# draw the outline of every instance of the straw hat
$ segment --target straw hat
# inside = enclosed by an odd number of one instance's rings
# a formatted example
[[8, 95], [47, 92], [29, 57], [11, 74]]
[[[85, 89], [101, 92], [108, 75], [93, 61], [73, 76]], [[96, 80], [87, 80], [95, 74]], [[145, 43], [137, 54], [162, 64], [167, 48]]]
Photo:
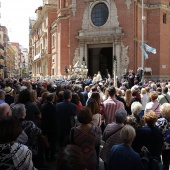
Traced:
[[5, 86], [4, 92], [5, 90], [6, 94], [11, 94], [9, 93], [13, 92], [14, 88], [13, 90], [10, 86], [6, 87]]

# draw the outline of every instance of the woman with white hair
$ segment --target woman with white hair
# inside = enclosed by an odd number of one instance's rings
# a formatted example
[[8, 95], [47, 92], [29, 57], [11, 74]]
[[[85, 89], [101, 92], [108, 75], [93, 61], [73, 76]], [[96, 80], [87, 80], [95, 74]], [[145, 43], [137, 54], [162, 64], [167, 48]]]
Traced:
[[139, 102], [133, 102], [131, 106], [131, 110], [132, 114], [133, 115], [127, 116], [127, 119], [126, 124], [129, 124], [133, 126], [136, 130], [144, 125], [144, 121], [140, 116], [140, 114], [142, 110], [142, 104]]
[[148, 161], [146, 160], [141, 160], [140, 155], [131, 148], [131, 145], [136, 135], [135, 129], [131, 126], [129, 125], [125, 125], [122, 129], [120, 133], [120, 136], [123, 142], [122, 144], [117, 145], [113, 146], [110, 152], [110, 154], [108, 164], [108, 169], [127, 170], [147, 170], [148, 168]]
[[165, 164], [166, 170], [170, 169], [169, 168], [170, 162], [170, 104], [168, 103], [164, 103], [162, 106], [161, 104], [160, 111], [162, 118], [158, 119], [156, 125], [161, 131], [163, 135], [163, 140], [162, 155], [162, 159], [164, 166]]

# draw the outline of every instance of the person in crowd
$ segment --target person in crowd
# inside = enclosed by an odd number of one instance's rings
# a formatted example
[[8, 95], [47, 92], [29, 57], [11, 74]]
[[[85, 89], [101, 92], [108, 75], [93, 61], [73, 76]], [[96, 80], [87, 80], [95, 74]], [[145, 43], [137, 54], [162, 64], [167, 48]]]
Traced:
[[96, 100], [92, 98], [90, 98], [90, 99], [87, 106], [88, 107], [90, 108], [93, 116], [92, 117], [92, 123], [96, 126], [98, 127], [99, 131], [97, 134], [96, 139], [95, 148], [97, 156], [97, 165], [99, 168], [99, 157], [100, 149], [102, 134], [101, 128], [100, 127], [102, 122], [101, 119], [101, 114], [99, 114], [99, 106]]
[[135, 74], [133, 70], [130, 70], [128, 77], [129, 81], [129, 88], [133, 87], [134, 85], [135, 78]]
[[46, 103], [46, 98], [49, 93], [50, 92], [46, 91], [42, 93], [40, 98], [39, 99], [41, 106], [45, 103]]
[[113, 169], [122, 170], [148, 170], [148, 165], [149, 161], [147, 158], [141, 160], [140, 155], [132, 149], [131, 145], [136, 135], [135, 129], [131, 126], [130, 125], [126, 125], [121, 129], [120, 136], [123, 142], [122, 144], [114, 145], [111, 149], [108, 161], [108, 168], [109, 170]]
[[94, 125], [91, 123], [92, 119], [92, 113], [90, 109], [86, 106], [78, 110], [78, 114], [77, 115], [79, 123], [81, 124], [76, 127], [73, 127], [71, 130], [70, 139], [70, 143], [75, 145], [79, 147], [81, 150], [82, 151], [85, 162], [85, 168], [88, 170], [94, 170], [96, 167], [97, 162], [97, 158], [95, 148], [96, 135], [98, 132], [98, 128]]
[[[129, 74], [128, 69], [125, 69], [124, 73], [123, 74], [123, 81], [128, 83], [129, 78]], [[128, 86], [129, 88], [129, 83]]]
[[98, 73], [96, 77], [96, 81], [98, 82], [102, 80], [102, 77], [100, 71], [98, 71]]
[[57, 139], [58, 125], [56, 109], [55, 105], [53, 103], [55, 99], [55, 94], [53, 93], [48, 93], [47, 97], [46, 98], [47, 102], [43, 104], [41, 108], [42, 120], [41, 129], [42, 127], [42, 134], [45, 136], [47, 136], [49, 143], [49, 148], [46, 149], [46, 155], [45, 153], [46, 160], [51, 160], [51, 161], [56, 159], [55, 154], [56, 154], [57, 144]]
[[58, 101], [57, 102], [59, 103], [63, 101], [64, 99], [64, 91], [60, 91], [57, 96], [58, 96]]
[[0, 104], [5, 103], [6, 103], [5, 100], [5, 91], [1, 89], [0, 90]]
[[92, 82], [94, 84], [98, 83], [97, 82], [97, 74], [94, 74]]
[[156, 91], [152, 91], [149, 93], [149, 97], [151, 101], [147, 103], [145, 107], [145, 111], [152, 110], [157, 113], [158, 117], [162, 116], [160, 114], [160, 108], [161, 104], [159, 103], [158, 103], [157, 99], [158, 97], [158, 93]]
[[73, 92], [72, 95], [72, 97], [71, 102], [77, 105], [77, 109], [78, 109], [82, 108], [82, 104], [81, 104], [79, 95], [77, 93]]
[[37, 97], [41, 97], [41, 91], [43, 88], [42, 83], [40, 81], [37, 85], [36, 91], [37, 93]]
[[132, 93], [130, 89], [127, 89], [125, 92], [125, 98], [124, 96], [125, 102], [125, 110], [126, 110], [128, 115], [132, 114], [131, 113], [131, 105], [130, 105], [132, 98]]
[[[140, 102], [141, 104], [141, 99], [137, 96], [140, 95], [138, 91], [138, 89], [134, 89], [136, 90], [132, 90], [132, 98], [129, 106], [131, 109], [131, 105], [134, 103], [132, 102]], [[132, 113], [133, 112], [130, 112], [130, 116]], [[130, 109], [130, 111], [131, 111], [131, 110]]]
[[109, 169], [107, 168], [109, 155], [111, 149], [114, 145], [122, 143], [122, 141], [120, 137], [120, 131], [123, 127], [126, 120], [127, 113], [126, 110], [122, 109], [118, 109], [115, 114], [115, 120], [116, 118], [115, 122], [113, 122], [107, 125], [104, 131], [103, 135], [102, 140], [105, 142], [101, 151], [100, 158], [101, 156], [101, 158], [104, 162], [105, 170]]
[[12, 89], [9, 85], [7, 88], [6, 86], [4, 90], [5, 92], [5, 102], [9, 104], [9, 105], [14, 102], [14, 98], [13, 93], [14, 89]]
[[158, 99], [156, 100], [161, 104], [166, 103], [170, 103], [170, 95], [168, 93], [168, 88], [167, 87], [163, 87], [162, 90], [162, 95], [159, 95]]
[[30, 82], [26, 81], [24, 83], [23, 81], [23, 86], [26, 86], [29, 91], [32, 91], [32, 84]]
[[115, 121], [115, 113], [117, 109], [124, 109], [124, 104], [116, 99], [116, 88], [113, 86], [112, 86], [108, 88], [109, 98], [103, 102], [104, 108], [104, 112], [105, 126], [108, 126], [106, 125]]
[[80, 93], [82, 93], [83, 94], [85, 101], [86, 102], [88, 98], [88, 94], [90, 90], [89, 86], [85, 86], [84, 89], [84, 91]]
[[75, 104], [71, 103], [72, 96], [72, 92], [69, 90], [65, 90], [64, 93], [64, 98], [63, 102], [57, 103], [56, 106], [56, 112], [58, 124], [58, 130], [59, 146], [60, 148], [64, 147], [68, 144], [69, 140], [70, 131], [73, 126], [75, 125], [77, 117], [77, 106]]
[[[133, 115], [127, 116], [127, 122], [125, 123], [132, 125], [130, 122], [131, 122], [132, 120], [133, 125], [136, 125], [132, 127], [136, 128], [134, 129], [136, 130], [141, 127], [144, 126], [145, 122], [144, 122], [143, 118], [140, 117], [140, 114], [142, 110], [142, 104], [139, 102], [133, 102], [131, 106], [131, 110], [132, 114]], [[133, 122], [134, 119], [135, 122]]]
[[7, 103], [3, 103], [1, 104], [0, 105], [0, 120], [4, 117], [6, 117], [12, 115], [12, 113], [10, 107]]
[[85, 106], [86, 101], [85, 100], [84, 95], [80, 92], [82, 92], [81, 89], [82, 87], [79, 85], [75, 85], [73, 86], [74, 92], [75, 92], [79, 95], [80, 101], [83, 107], [84, 106]]
[[21, 170], [25, 169], [36, 170], [36, 169], [33, 164], [32, 159], [32, 153], [28, 148], [28, 147], [24, 145], [17, 142], [16, 141], [17, 137], [22, 133], [22, 129], [21, 125], [19, 121], [16, 117], [12, 116], [8, 116], [1, 119], [0, 124], [0, 158], [1, 156], [0, 163], [0, 169], [4, 170], [11, 169], [16, 169]]
[[122, 90], [121, 90], [117, 88], [116, 99], [120, 101], [124, 104], [124, 108], [126, 104], [125, 105], [125, 101], [123, 95]]
[[144, 120], [146, 124], [146, 125], [142, 127], [137, 129], [136, 132], [136, 137], [133, 142], [132, 145], [132, 147], [136, 152], [141, 153], [141, 149], [143, 146], [147, 147], [149, 151], [153, 158], [154, 158], [160, 162], [161, 162], [161, 154], [163, 142], [163, 137], [159, 128], [155, 126], [155, 124], [158, 118], [157, 114], [152, 110], [148, 110], [150, 111], [145, 112], [144, 116]]
[[146, 105], [149, 101], [149, 98], [146, 92], [146, 90], [147, 89], [143, 88], [141, 90], [141, 98], [142, 110], [140, 114], [140, 117], [143, 117]]
[[137, 69], [137, 74], [136, 72], [135, 78], [137, 82], [137, 83], [141, 82], [143, 74], [143, 70], [139, 69]]
[[41, 160], [38, 159], [39, 157], [38, 158], [39, 154], [38, 156], [39, 151], [38, 144], [38, 139], [37, 137], [42, 134], [41, 129], [36, 126], [32, 121], [29, 121], [25, 120], [26, 115], [26, 111], [25, 106], [24, 104], [19, 104], [21, 103], [14, 105], [14, 107], [12, 109], [12, 115], [17, 117], [21, 123], [22, 127], [22, 128], [28, 137], [28, 139], [26, 143], [25, 144], [32, 152], [33, 157], [33, 161], [36, 167], [39, 168], [36, 166], [40, 166], [39, 165]]
[[32, 104], [31, 94], [29, 90], [27, 89], [23, 90], [22, 90], [19, 95], [18, 98], [18, 103], [23, 103], [25, 105], [26, 111], [26, 115], [25, 119], [28, 120], [33, 121], [37, 126], [38, 124], [39, 123], [41, 119], [41, 115], [40, 111], [37, 106], [37, 104], [36, 106], [33, 102]]
[[78, 146], [72, 145], [68, 145], [60, 151], [59, 155], [59, 159], [57, 161], [57, 169], [55, 170], [85, 170], [85, 163], [83, 157], [83, 155], [80, 148]]
[[158, 119], [156, 123], [156, 125], [160, 130], [163, 136], [163, 140], [162, 155], [162, 159], [163, 163], [165, 166], [166, 170], [169, 170], [170, 160], [170, 104], [168, 103], [164, 103], [164, 104], [160, 106], [160, 111], [162, 118]]

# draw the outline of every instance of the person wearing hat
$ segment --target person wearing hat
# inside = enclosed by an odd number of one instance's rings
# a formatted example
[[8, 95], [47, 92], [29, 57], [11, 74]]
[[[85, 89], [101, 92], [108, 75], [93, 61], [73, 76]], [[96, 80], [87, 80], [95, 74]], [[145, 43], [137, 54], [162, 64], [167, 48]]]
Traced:
[[14, 99], [13, 92], [14, 88], [13, 90], [9, 85], [7, 88], [6, 86], [4, 90], [6, 94], [5, 95], [5, 102], [9, 104], [9, 105], [13, 103], [14, 103]]

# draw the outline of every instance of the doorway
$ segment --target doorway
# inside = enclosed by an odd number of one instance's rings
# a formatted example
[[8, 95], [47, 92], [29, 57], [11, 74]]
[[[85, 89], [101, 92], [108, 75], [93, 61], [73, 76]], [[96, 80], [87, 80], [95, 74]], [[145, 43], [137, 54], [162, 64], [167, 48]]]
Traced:
[[88, 51], [88, 67], [89, 71], [88, 74], [93, 77], [95, 73], [96, 74], [97, 74], [99, 70], [100, 71], [103, 78], [107, 77], [108, 72], [112, 77], [113, 75], [112, 76], [113, 68], [113, 57], [112, 52], [113, 54], [113, 48], [111, 47], [106, 47], [104, 48], [89, 48]]

